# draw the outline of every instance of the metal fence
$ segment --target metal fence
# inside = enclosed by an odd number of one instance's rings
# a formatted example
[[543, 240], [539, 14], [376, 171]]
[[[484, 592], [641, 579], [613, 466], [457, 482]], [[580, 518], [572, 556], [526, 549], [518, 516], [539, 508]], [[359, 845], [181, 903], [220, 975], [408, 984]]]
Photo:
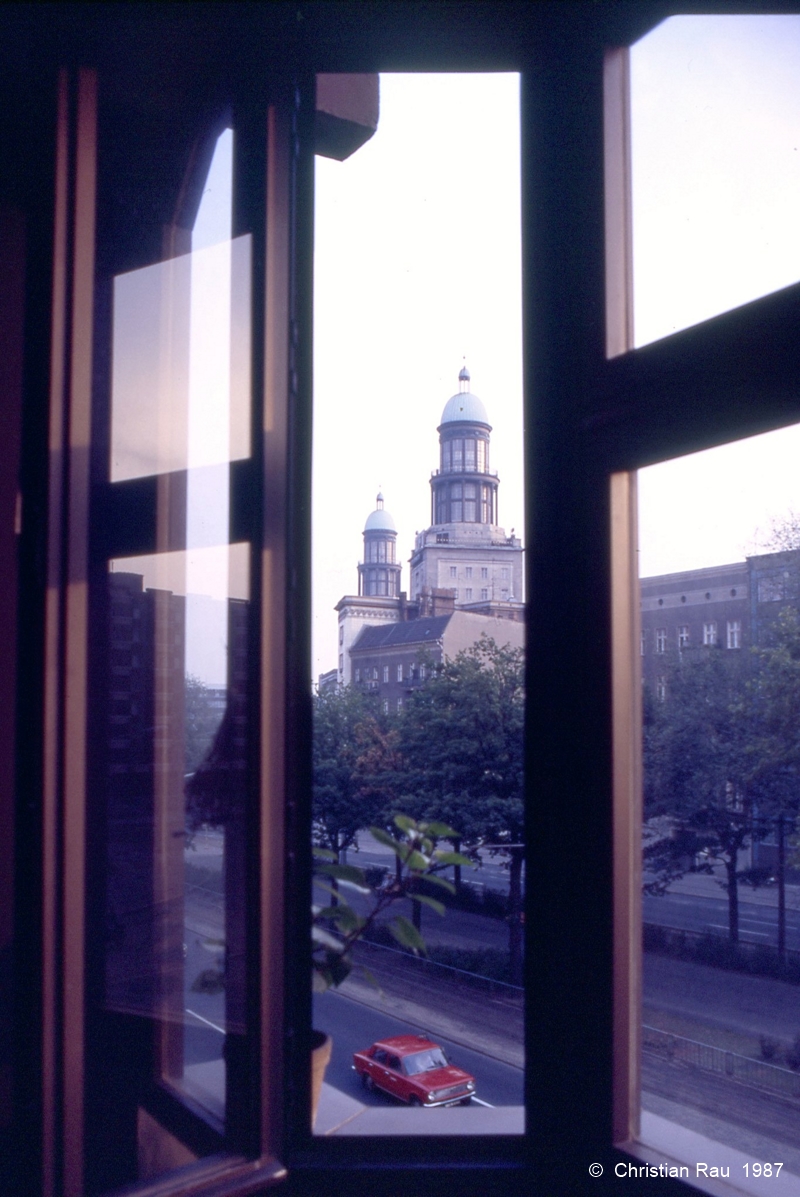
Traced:
[[670, 1061], [724, 1076], [743, 1084], [791, 1099], [800, 1100], [800, 1073], [762, 1061], [757, 1060], [714, 1046], [695, 1041], [645, 1025], [643, 1029], [643, 1050], [651, 1054]]

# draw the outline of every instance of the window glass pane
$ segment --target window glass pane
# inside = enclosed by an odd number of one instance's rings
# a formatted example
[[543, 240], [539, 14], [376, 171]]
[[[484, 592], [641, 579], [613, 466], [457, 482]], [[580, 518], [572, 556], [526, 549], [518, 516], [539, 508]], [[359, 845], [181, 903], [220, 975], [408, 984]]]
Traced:
[[113, 281], [113, 330], [111, 400], [111, 481], [231, 461], [250, 455], [250, 236], [231, 238], [233, 133], [229, 128], [219, 135], [191, 233], [180, 230], [173, 257], [116, 276]]
[[730, 1171], [718, 1173], [743, 1187], [770, 1175], [753, 1169], [768, 1162], [790, 1188], [800, 1186], [797, 984], [800, 973], [800, 755], [796, 714], [800, 700], [800, 493], [796, 463], [800, 445], [800, 425], [651, 467], [639, 472], [643, 707], [644, 711], [644, 959], [641, 1139], [648, 1145], [686, 1164], [694, 1181], [714, 1176], [696, 1172], [697, 1160]]
[[[315, 1026], [332, 1034], [333, 1044], [315, 1130], [319, 1134], [519, 1134], [523, 1128], [522, 889], [525, 881], [522, 806], [523, 497], [519, 203], [519, 86], [517, 76], [406, 76], [381, 76], [381, 113], [375, 136], [345, 163], [317, 159], [315, 209], [315, 380], [313, 510], [314, 760], [313, 839], [345, 864], [364, 868], [371, 894], [352, 894], [341, 881], [335, 895], [317, 878], [317, 933], [346, 934], [329, 903], [347, 901], [362, 915], [391, 896], [396, 859], [387, 837], [402, 833], [392, 817], [402, 813], [419, 823], [440, 819], [453, 830], [438, 848], [461, 848], [479, 867], [452, 860], [440, 873], [459, 893], [429, 882], [419, 894], [433, 905], [403, 897], [387, 907], [354, 952], [355, 968], [343, 982], [315, 995]], [[431, 955], [427, 965], [393, 936], [387, 922], [397, 913], [408, 921], [406, 947], [415, 945], [416, 923]], [[386, 539], [385, 572], [373, 581], [366, 545], [379, 527]], [[478, 733], [445, 726], [457, 694]], [[503, 567], [514, 579], [513, 599], [488, 586]], [[369, 1050], [385, 1038], [419, 1034], [422, 1025], [433, 1046], [415, 1040]], [[493, 438], [502, 481], [487, 472], [489, 436]], [[496, 493], [508, 530], [487, 523]], [[456, 584], [484, 577], [480, 612], [473, 609], [478, 589]], [[362, 965], [377, 976], [385, 997], [365, 980]], [[488, 758], [505, 735], [503, 763]], [[456, 1067], [434, 1066], [441, 1048]], [[334, 607], [343, 633], [340, 661]], [[408, 1003], [425, 1012], [411, 1024]], [[481, 633], [494, 641], [482, 656]], [[342, 459], [358, 462], [358, 469], [342, 470]], [[509, 687], [500, 701], [501, 675]]]
[[800, 121], [800, 17], [795, 15], [706, 15], [671, 17], [630, 49], [635, 345], [640, 346], [793, 283], [800, 279], [800, 227], [796, 218], [800, 189], [800, 150], [797, 132]]
[[[173, 1166], [221, 1149], [225, 1137], [242, 1133], [249, 1075], [246, 1005], [245, 799], [250, 781], [250, 543], [231, 543], [231, 462], [250, 453], [250, 235], [232, 238], [234, 136], [232, 129], [189, 121], [168, 136], [119, 114], [101, 121], [96, 319], [95, 428], [106, 455], [96, 454], [94, 526], [102, 529], [103, 553], [93, 566], [91, 667], [90, 903], [87, 1026], [90, 1192], [153, 1178]], [[129, 159], [122, 174], [113, 168], [124, 148]]]
[[109, 576], [108, 754], [105, 809], [108, 830], [106, 918], [115, 931], [105, 959], [105, 1010], [150, 1017], [160, 1024], [160, 1076], [222, 1122], [225, 1109], [224, 1038], [244, 1030], [243, 956], [244, 904], [241, 884], [244, 842], [244, 791], [247, 765], [248, 549], [247, 545], [112, 560]]

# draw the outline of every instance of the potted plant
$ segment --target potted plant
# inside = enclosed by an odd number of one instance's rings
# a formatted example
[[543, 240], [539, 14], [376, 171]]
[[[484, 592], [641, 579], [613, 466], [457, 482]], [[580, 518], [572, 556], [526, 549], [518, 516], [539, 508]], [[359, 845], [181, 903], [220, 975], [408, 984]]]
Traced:
[[[367, 885], [364, 871], [356, 866], [339, 864], [333, 852], [314, 847], [314, 886], [327, 892], [333, 900], [329, 904], [312, 906], [312, 973], [314, 991], [321, 992], [341, 984], [353, 969], [352, 948], [392, 906], [403, 899], [428, 906], [442, 916], [446, 912], [443, 903], [417, 889], [420, 879], [430, 882], [450, 893], [456, 893], [453, 883], [440, 875], [442, 869], [452, 866], [471, 866], [473, 862], [463, 854], [438, 848], [439, 841], [458, 839], [458, 834], [445, 824], [437, 822], [417, 822], [409, 816], [399, 814], [394, 817], [395, 835], [380, 827], [369, 828], [373, 837], [394, 852], [396, 867], [394, 877], [375, 889]], [[314, 1032], [315, 1040], [312, 1055], [312, 1127], [314, 1122], [325, 1069], [330, 1058], [332, 1041], [324, 1032]], [[391, 934], [400, 946], [418, 955], [427, 951], [424, 939], [411, 920], [397, 912], [385, 921]], [[340, 896], [343, 889], [370, 899], [367, 913], [359, 913]]]

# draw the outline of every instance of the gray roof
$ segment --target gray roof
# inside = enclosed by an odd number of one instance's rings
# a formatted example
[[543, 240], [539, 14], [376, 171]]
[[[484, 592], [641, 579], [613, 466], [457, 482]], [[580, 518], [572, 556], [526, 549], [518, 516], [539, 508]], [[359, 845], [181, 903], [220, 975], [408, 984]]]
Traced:
[[389, 647], [416, 646], [433, 643], [442, 636], [452, 615], [446, 615], [424, 618], [383, 626], [368, 626], [363, 628], [353, 645], [350, 651], [372, 650]]

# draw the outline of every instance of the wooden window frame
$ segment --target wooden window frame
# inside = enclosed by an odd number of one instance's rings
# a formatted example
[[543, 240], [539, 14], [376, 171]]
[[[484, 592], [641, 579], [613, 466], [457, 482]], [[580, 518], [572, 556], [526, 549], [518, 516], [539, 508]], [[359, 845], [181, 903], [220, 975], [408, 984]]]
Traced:
[[[542, 1192], [602, 1192], [587, 1167], [597, 1160], [607, 1171], [641, 1150], [637, 1145], [639, 956], [637, 801], [638, 638], [633, 566], [635, 543], [635, 470], [653, 462], [787, 424], [800, 418], [796, 333], [800, 311], [800, 286], [791, 287], [639, 350], [631, 351], [626, 53], [607, 48], [628, 45], [679, 7], [642, 1], [636, 5], [506, 5], [500, 22], [492, 5], [359, 7], [352, 23], [347, 6], [299, 6], [290, 23], [270, 32], [266, 13], [253, 18], [258, 55], [278, 46], [304, 71], [304, 97], [316, 70], [502, 69], [522, 72], [523, 246], [530, 621], [538, 630], [528, 652], [527, 761], [531, 841], [545, 845], [530, 873], [526, 925], [529, 968], [526, 1099], [533, 1116], [521, 1151], [503, 1156], [492, 1142], [462, 1140], [436, 1151], [432, 1176], [440, 1189], [444, 1170], [508, 1190], [534, 1176]], [[84, 500], [81, 470], [62, 468], [80, 446], [80, 421], [64, 424], [64, 387], [84, 388], [88, 215], [75, 170], [89, 138], [90, 81], [72, 76], [64, 85], [55, 150], [56, 185], [51, 318], [50, 550], [45, 609], [43, 722], [45, 797], [41, 828], [22, 816], [24, 867], [38, 842], [34, 883], [19, 880], [17, 892], [28, 897], [39, 882], [42, 1030], [38, 1130], [30, 1132], [28, 1106], [18, 1114], [25, 1143], [39, 1136], [45, 1197], [76, 1197], [80, 1190], [80, 1004], [72, 983], [81, 978], [80, 926], [65, 924], [63, 899], [82, 881], [81, 812], [72, 810], [81, 767], [66, 732], [80, 718], [81, 690], [64, 693], [65, 662], [79, 663], [81, 636], [69, 647], [67, 631], [83, 620], [80, 585], [68, 592], [64, 562], [82, 549], [70, 530]], [[268, 411], [265, 457], [271, 503], [263, 537], [276, 551], [264, 564], [264, 584], [276, 600], [264, 616], [261, 644], [275, 647], [273, 683], [262, 696], [262, 735], [276, 749], [270, 785], [286, 795], [285, 826], [263, 826], [259, 845], [263, 893], [276, 915], [286, 901], [286, 956], [263, 922], [259, 948], [272, 998], [304, 992], [308, 957], [298, 950], [311, 882], [306, 838], [309, 785], [308, 641], [310, 440], [311, 216], [310, 154], [302, 151], [291, 188], [277, 171], [270, 201], [283, 204], [289, 236], [281, 256], [265, 255], [285, 305], [266, 364], [276, 402]], [[260, 1158], [205, 1161], [173, 1191], [235, 1194], [263, 1188], [276, 1151], [290, 1164], [299, 1185], [327, 1186], [343, 1176], [351, 1192], [376, 1193], [402, 1179], [418, 1188], [422, 1156], [408, 1168], [393, 1144], [309, 1143], [305, 1070], [307, 1004], [302, 998], [278, 1031], [262, 1022], [266, 1087], [259, 1114]], [[24, 561], [32, 561], [42, 473], [29, 468], [22, 537]], [[66, 31], [64, 54], [79, 61], [75, 30]], [[35, 569], [26, 568], [23, 599], [34, 591]], [[18, 782], [22, 812], [31, 797], [24, 778]], [[28, 362], [25, 403], [37, 373]], [[36, 642], [22, 615], [23, 642]], [[64, 514], [68, 494], [76, 515]]]

